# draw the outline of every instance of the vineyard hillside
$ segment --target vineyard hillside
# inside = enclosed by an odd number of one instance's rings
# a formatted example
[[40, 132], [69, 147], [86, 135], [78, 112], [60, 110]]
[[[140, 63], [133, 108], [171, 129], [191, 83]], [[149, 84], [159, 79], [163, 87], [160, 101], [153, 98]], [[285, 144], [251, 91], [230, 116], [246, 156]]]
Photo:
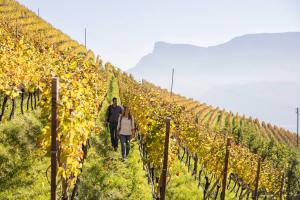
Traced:
[[[85, 199], [176, 199], [289, 199], [297, 198], [300, 190], [300, 153], [295, 133], [259, 120], [236, 113], [226, 111], [171, 92], [145, 80], [139, 82], [131, 75], [126, 73], [109, 63], [103, 64], [101, 59], [90, 50], [69, 37], [14, 0], [0, 0], [0, 169], [0, 199], [33, 199], [60, 198], [64, 200]], [[130, 153], [127, 158], [121, 157], [120, 152], [110, 144], [110, 138], [122, 136], [111, 130], [114, 123], [109, 122], [109, 105], [114, 99], [131, 113], [123, 113], [129, 121], [131, 135], [129, 145], [125, 151]], [[121, 143], [126, 146], [126, 141]]]

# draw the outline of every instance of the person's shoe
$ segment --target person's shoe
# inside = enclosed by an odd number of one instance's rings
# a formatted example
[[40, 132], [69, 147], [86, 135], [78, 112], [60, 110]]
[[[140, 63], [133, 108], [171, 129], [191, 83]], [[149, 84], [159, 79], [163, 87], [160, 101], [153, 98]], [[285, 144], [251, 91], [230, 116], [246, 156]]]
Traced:
[[117, 152], [117, 148], [114, 148], [114, 151]]

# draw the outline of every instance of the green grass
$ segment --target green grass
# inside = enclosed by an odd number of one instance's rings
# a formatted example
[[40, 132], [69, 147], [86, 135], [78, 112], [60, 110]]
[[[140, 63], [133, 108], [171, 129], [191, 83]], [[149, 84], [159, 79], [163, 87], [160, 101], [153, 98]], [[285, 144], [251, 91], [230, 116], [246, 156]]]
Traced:
[[[143, 169], [143, 166], [139, 156], [138, 146], [135, 142], [131, 142], [131, 151], [127, 161], [123, 162], [121, 160], [120, 143], [118, 152], [114, 152], [111, 146], [109, 131], [105, 129], [100, 133], [91, 134], [90, 141], [91, 146], [88, 151], [88, 156], [83, 166], [83, 171], [81, 177], [81, 182], [79, 186], [79, 199], [144, 199], [142, 200], [152, 199], [151, 189], [147, 181], [146, 173]], [[115, 79], [113, 78], [109, 93], [107, 99], [103, 104], [103, 108], [100, 113], [98, 123], [101, 124], [104, 120], [105, 111], [111, 101], [112, 97], [119, 97], [117, 83]]]
[[[188, 170], [188, 166], [185, 164], [187, 157], [186, 153], [181, 162], [177, 157], [175, 164], [177, 171], [184, 174], [179, 179], [178, 181], [183, 184], [185, 183], [189, 186], [194, 190], [197, 188], [200, 193], [198, 193], [196, 197], [191, 195], [191, 197], [187, 198], [178, 198], [181, 199], [203, 199], [204, 187], [205, 183], [204, 172], [201, 176], [201, 185], [202, 186], [198, 187], [198, 180], [197, 180], [192, 176], [192, 172]], [[231, 192], [230, 190], [226, 189], [226, 191], [225, 198], [230, 200], [233, 199], [237, 199], [236, 194], [235, 192]], [[194, 169], [194, 161], [192, 158], [190, 164], [190, 169]], [[220, 187], [218, 195], [218, 198], [220, 198], [221, 192], [222, 189]], [[216, 192], [216, 187], [212, 192], [212, 196], [214, 196]], [[199, 167], [201, 167], [200, 163], [198, 163], [198, 168], [197, 175], [198, 177]], [[231, 181], [230, 188], [234, 187], [232, 186], [235, 184]], [[183, 153], [182, 149], [180, 149], [180, 150], [180, 154], [182, 157]], [[177, 173], [171, 171], [171, 175]], [[192, 192], [191, 194], [195, 194], [196, 195], [196, 192]], [[182, 191], [182, 193], [189, 194], [184, 192], [186, 191]], [[209, 179], [211, 178], [210, 174], [209, 176], [208, 174]], [[208, 189], [210, 192], [211, 187]], [[186, 196], [185, 194], [183, 197]], [[226, 180], [229, 181], [229, 179]], [[196, 185], [197, 187], [194, 186]]]
[[[190, 175], [187, 169], [183, 163], [176, 159], [174, 164], [172, 168], [170, 170], [170, 175], [171, 179], [167, 185], [166, 194], [166, 199], [174, 200], [172, 199], [181, 200], [197, 200], [202, 199], [203, 195], [203, 191], [199, 188], [197, 183], [194, 178]], [[176, 172], [180, 172], [179, 173], [177, 177]]]
[[41, 155], [41, 152], [35, 146], [37, 136], [41, 133], [42, 124], [39, 119], [39, 111], [26, 113], [25, 116], [19, 115], [13, 120], [0, 123], [0, 169], [1, 167], [0, 176], [0, 199], [44, 199], [49, 197], [50, 187], [47, 180], [45, 171], [50, 164], [50, 159]]

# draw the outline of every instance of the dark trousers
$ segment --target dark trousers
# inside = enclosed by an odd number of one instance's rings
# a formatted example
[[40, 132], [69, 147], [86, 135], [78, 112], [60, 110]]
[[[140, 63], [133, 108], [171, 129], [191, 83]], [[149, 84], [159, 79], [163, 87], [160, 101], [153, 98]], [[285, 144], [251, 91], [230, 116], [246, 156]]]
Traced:
[[130, 149], [130, 135], [124, 135], [120, 134], [121, 146], [122, 158], [124, 158], [128, 156]]
[[117, 123], [109, 123], [109, 126], [111, 138], [111, 143], [114, 149], [115, 147], [115, 150], [118, 146], [118, 138], [117, 127]]

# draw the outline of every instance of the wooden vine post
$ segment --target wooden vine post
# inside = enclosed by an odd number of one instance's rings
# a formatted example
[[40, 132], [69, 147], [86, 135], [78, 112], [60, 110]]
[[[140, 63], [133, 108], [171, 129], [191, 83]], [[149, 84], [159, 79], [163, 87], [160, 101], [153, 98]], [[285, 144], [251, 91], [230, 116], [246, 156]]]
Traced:
[[52, 80], [52, 99], [51, 122], [51, 200], [56, 200], [56, 184], [57, 166], [57, 129], [58, 125], [57, 114], [58, 91], [59, 90], [58, 79], [57, 77], [53, 77]]
[[231, 142], [230, 138], [227, 138], [226, 147], [226, 152], [225, 156], [224, 165], [223, 176], [222, 185], [221, 200], [225, 200], [226, 186], [227, 177], [228, 171], [229, 155], [229, 153]]
[[23, 104], [24, 100], [24, 94], [25, 92], [24, 87], [21, 91], [21, 113], [23, 116], [24, 112]]
[[6, 106], [6, 104], [8, 100], [8, 96], [6, 94], [3, 100], [1, 111], [0, 116], [0, 123], [2, 121], [4, 114]]
[[166, 133], [165, 137], [164, 152], [163, 169], [162, 168], [161, 180], [160, 197], [161, 200], [165, 200], [166, 186], [167, 169], [168, 167], [168, 156], [169, 144], [170, 126], [170, 120], [171, 120], [168, 116], [166, 119]]
[[258, 162], [256, 175], [255, 184], [255, 189], [254, 193], [253, 198], [255, 200], [258, 198], [258, 193], [259, 179], [261, 167], [261, 159], [259, 156]]

